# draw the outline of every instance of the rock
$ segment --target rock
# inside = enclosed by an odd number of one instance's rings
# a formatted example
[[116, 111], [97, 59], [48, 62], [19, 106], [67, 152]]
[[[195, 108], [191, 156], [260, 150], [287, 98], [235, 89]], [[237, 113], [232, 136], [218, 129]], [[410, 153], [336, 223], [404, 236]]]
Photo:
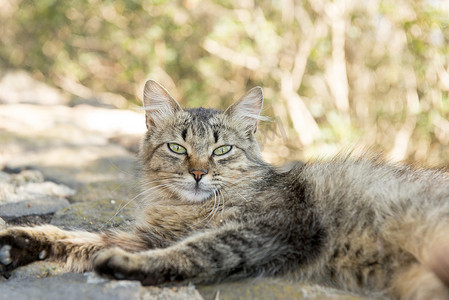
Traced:
[[[48, 198], [38, 198], [0, 205], [0, 217], [7, 221], [9, 223], [18, 223], [17, 219], [21, 220], [20, 222], [26, 222], [26, 217], [41, 216], [51, 215], [57, 211], [69, 206], [69, 202], [63, 198], [52, 197]], [[35, 223], [30, 220], [27, 222]]]
[[124, 226], [133, 220], [133, 209], [130, 203], [120, 200], [112, 200], [108, 198], [96, 200], [74, 204], [55, 213], [51, 221], [51, 224], [67, 229], [82, 229], [90, 231], [98, 231], [102, 229], [113, 228]]
[[18, 268], [12, 271], [9, 277], [9, 280], [23, 280], [23, 279], [27, 280], [31, 278], [43, 278], [59, 274], [62, 274], [66, 272], [63, 267], [63, 266], [59, 264], [54, 262], [43, 261], [39, 261], [29, 265]]
[[200, 285], [196, 287], [204, 299], [236, 300], [243, 299], [293, 299], [328, 300], [350, 300], [365, 299], [346, 295], [336, 290], [313, 285], [297, 284], [280, 279], [264, 278], [258, 279], [249, 279], [236, 282], [226, 282], [218, 284], [208, 285]]
[[[162, 288], [156, 287], [148, 287], [143, 289], [141, 297], [142, 300], [150, 300], [154, 299], [163, 300], [183, 300], [187, 299], [192, 300], [202, 300], [203, 298], [200, 293], [196, 290], [194, 286], [190, 285], [188, 286], [179, 286], [181, 287], [175, 286], [170, 288], [166, 287]], [[212, 299], [217, 299], [215, 298], [209, 298]]]
[[193, 286], [169, 287], [160, 288], [154, 287], [142, 287], [138, 281], [111, 281], [98, 278], [91, 273], [81, 274], [70, 273], [61, 274], [46, 278], [17, 278], [6, 281], [0, 282], [0, 299], [35, 299], [58, 300], [62, 299], [67, 300], [92, 299], [101, 300], [122, 300], [171, 299], [188, 299], [199, 300], [203, 299]]
[[52, 214], [61, 209], [70, 206], [68, 200], [64, 198], [73, 195], [75, 191], [64, 185], [56, 184], [56, 183], [44, 180], [44, 175], [39, 170], [28, 170], [20, 168], [3, 168], [14, 172], [8, 173], [0, 171], [0, 217], [4, 219], [11, 224], [35, 224], [49, 222]]
[[9, 280], [5, 282], [0, 282], [1, 299], [35, 299], [58, 300], [62, 299], [67, 300], [91, 299], [102, 300], [120, 300], [130, 299], [128, 300], [140, 299], [141, 288], [139, 283], [126, 281], [116, 285], [112, 285], [107, 282], [91, 284], [86, 283], [88, 277], [82, 274], [68, 273], [40, 279], [34, 278]]
[[0, 219], [0, 230], [2, 230], [6, 229], [6, 223], [1, 217]]
[[18, 170], [11, 169], [5, 168], [5, 170], [7, 170], [16, 171], [9, 175], [2, 172], [3, 174], [2, 175], [3, 181], [16, 184], [17, 185], [23, 185], [27, 183], [40, 183], [44, 182], [44, 178], [42, 173], [37, 170], [18, 169]]
[[42, 173], [37, 170], [23, 170], [15, 174], [9, 174], [0, 171], [0, 204], [28, 201], [27, 205], [30, 205], [34, 198], [50, 197], [59, 198], [68, 197], [74, 194], [75, 191], [66, 186], [57, 184], [53, 182], [45, 181]]

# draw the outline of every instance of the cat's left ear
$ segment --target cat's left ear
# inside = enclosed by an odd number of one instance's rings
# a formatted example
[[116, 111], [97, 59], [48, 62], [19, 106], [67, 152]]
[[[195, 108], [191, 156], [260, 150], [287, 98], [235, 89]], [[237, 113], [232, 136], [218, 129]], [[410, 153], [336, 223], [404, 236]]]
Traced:
[[260, 113], [262, 108], [263, 102], [263, 92], [261, 87], [254, 87], [249, 91], [241, 98], [236, 102], [226, 109], [225, 114], [229, 115], [233, 120], [245, 128], [249, 133], [254, 134], [257, 130], [258, 120], [261, 119]]
[[180, 106], [178, 103], [163, 86], [154, 80], [148, 80], [145, 85], [144, 90], [143, 103], [145, 111], [147, 129], [153, 126], [158, 126], [160, 123], [162, 127], [163, 121], [174, 117], [176, 111], [181, 110]]

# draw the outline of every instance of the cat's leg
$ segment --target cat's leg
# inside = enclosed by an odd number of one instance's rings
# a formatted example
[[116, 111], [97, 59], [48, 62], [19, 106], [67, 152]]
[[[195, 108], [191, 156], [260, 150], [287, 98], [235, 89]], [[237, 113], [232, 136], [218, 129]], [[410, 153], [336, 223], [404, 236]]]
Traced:
[[423, 216], [418, 215], [406, 216], [402, 218], [398, 218], [395, 222], [391, 222], [389, 227], [385, 228], [384, 237], [394, 244], [412, 254], [421, 264], [425, 266], [427, 270], [431, 270], [449, 289], [449, 226], [444, 218], [435, 218], [432, 214], [428, 214], [434, 218], [429, 219], [427, 214]]
[[242, 278], [263, 275], [281, 275], [293, 270], [297, 270], [298, 266], [313, 261], [320, 251], [321, 244], [319, 231], [307, 233], [296, 240], [296, 236], [286, 231], [273, 228], [266, 228], [260, 224], [227, 224], [222, 227], [212, 230], [201, 232], [167, 248], [134, 253], [115, 248], [99, 252], [94, 261], [94, 269], [98, 274], [117, 279], [128, 279], [139, 280], [145, 285], [153, 285], [171, 281], [190, 280], [194, 282], [214, 282], [231, 278]]
[[44, 225], [33, 227], [13, 227], [0, 232], [0, 273], [4, 273], [11, 270], [38, 260], [42, 260], [46, 259], [65, 263], [69, 270], [78, 271], [92, 270], [92, 256], [100, 250], [113, 246], [118, 246], [131, 251], [137, 251], [151, 248], [146, 241], [144, 241], [138, 235], [120, 231], [114, 232], [93, 233], [84, 231], [67, 231], [51, 225]]
[[165, 207], [150, 207], [144, 211], [140, 221], [127, 231], [105, 231], [98, 233], [94, 233], [83, 231], [66, 231], [51, 225], [45, 225], [33, 227], [13, 227], [6, 230], [0, 231], [0, 274], [37, 260], [46, 259], [65, 263], [68, 270], [78, 271], [92, 270], [92, 255], [105, 248], [116, 247], [132, 252], [166, 247], [192, 231], [197, 218], [204, 218], [193, 208]]
[[423, 264], [416, 263], [408, 267], [405, 271], [401, 272], [395, 276], [388, 294], [394, 299], [409, 300], [431, 299], [440, 300], [445, 300], [449, 299], [449, 290], [437, 276]]

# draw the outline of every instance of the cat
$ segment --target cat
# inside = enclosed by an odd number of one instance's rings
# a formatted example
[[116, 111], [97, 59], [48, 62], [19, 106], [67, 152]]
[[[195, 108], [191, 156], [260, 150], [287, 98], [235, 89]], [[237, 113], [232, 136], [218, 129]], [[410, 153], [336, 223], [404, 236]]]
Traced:
[[289, 170], [280, 170], [262, 160], [255, 137], [263, 101], [263, 93], [260, 87], [254, 88], [224, 111], [203, 108], [183, 109], [164, 87], [150, 79], [145, 85], [143, 101], [147, 131], [141, 145], [139, 157], [142, 168], [141, 182], [143, 187], [134, 225], [127, 231], [109, 230], [101, 232], [66, 231], [51, 225], [28, 227], [12, 227], [0, 232], [0, 273], [6, 273], [19, 266], [46, 259], [65, 263], [68, 269], [79, 272], [91, 270], [109, 278], [138, 280], [145, 285], [156, 285], [168, 282], [216, 282], [263, 276], [273, 276], [323, 285], [362, 295], [392, 299], [449, 299], [449, 176], [444, 171], [419, 169], [403, 165], [389, 164], [376, 156], [359, 156], [343, 155], [327, 161], [298, 163]]

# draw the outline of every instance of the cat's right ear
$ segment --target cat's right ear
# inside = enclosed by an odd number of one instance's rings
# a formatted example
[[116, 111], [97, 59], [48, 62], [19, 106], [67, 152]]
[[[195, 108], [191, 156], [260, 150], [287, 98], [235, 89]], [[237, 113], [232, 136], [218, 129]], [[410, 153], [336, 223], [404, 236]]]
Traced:
[[249, 91], [241, 98], [236, 102], [226, 109], [225, 113], [233, 119], [236, 124], [238, 124], [248, 132], [253, 134], [257, 131], [258, 121], [264, 119], [260, 114], [262, 108], [263, 102], [263, 92], [261, 87], [254, 87]]
[[176, 111], [181, 110], [180, 106], [177, 102], [169, 93], [164, 87], [154, 80], [149, 79], [145, 84], [143, 99], [143, 104], [145, 112], [147, 130], [148, 129], [153, 126], [156, 126], [161, 123], [161, 121], [169, 119], [173, 117]]

